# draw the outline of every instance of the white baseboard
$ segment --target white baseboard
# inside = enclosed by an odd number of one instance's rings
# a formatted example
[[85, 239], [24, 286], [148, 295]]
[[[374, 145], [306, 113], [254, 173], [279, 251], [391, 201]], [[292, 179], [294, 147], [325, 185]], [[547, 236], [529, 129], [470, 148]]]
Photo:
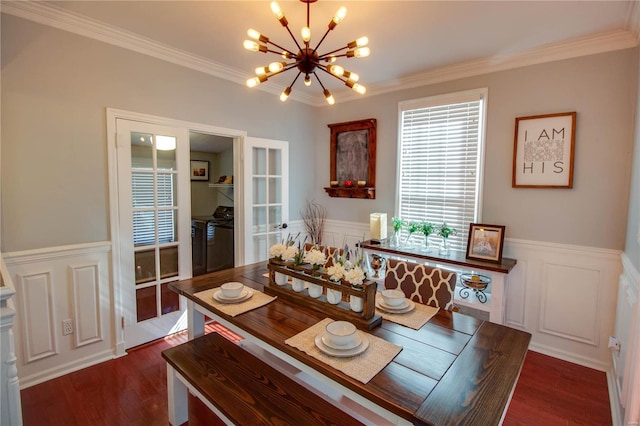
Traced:
[[610, 367], [610, 364], [596, 360], [595, 359], [579, 355], [579, 354], [566, 351], [556, 348], [540, 344], [532, 341], [529, 346], [529, 350], [553, 357], [559, 359], [579, 365], [600, 371], [605, 372], [609, 371]]
[[107, 350], [92, 355], [50, 368], [31, 375], [20, 377], [20, 384], [21, 390], [47, 381], [103, 362], [114, 359], [113, 351]]

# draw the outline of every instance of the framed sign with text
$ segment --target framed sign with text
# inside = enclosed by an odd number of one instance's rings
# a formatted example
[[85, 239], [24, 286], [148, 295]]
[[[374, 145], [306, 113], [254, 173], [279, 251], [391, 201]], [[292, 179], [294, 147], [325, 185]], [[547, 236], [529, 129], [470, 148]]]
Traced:
[[512, 188], [573, 188], [573, 165], [575, 140], [576, 112], [569, 112], [516, 118], [513, 163]]

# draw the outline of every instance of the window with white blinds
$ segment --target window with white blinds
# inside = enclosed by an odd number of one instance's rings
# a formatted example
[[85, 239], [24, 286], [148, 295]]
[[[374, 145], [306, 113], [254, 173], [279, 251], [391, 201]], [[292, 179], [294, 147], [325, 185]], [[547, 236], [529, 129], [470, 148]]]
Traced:
[[478, 221], [480, 202], [483, 155], [483, 131], [487, 90], [482, 89], [400, 103], [400, 126], [398, 192], [398, 216], [405, 221], [428, 221], [436, 225], [444, 223], [457, 230], [457, 235], [450, 237], [451, 249], [465, 251], [469, 224]]
[[154, 209], [154, 172], [138, 171], [132, 173], [132, 198], [134, 211], [133, 216], [133, 237], [135, 246], [156, 244], [156, 221], [157, 219], [158, 243], [165, 243], [175, 241], [176, 224], [174, 207], [175, 203], [174, 178], [173, 173], [157, 173], [157, 190], [158, 208]]

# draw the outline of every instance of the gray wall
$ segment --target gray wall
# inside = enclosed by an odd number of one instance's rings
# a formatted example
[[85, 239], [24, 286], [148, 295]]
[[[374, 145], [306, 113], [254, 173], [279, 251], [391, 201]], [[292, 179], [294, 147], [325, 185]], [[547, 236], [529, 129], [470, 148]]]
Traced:
[[[392, 216], [395, 207], [396, 151], [398, 116], [398, 102], [451, 92], [485, 87], [489, 89], [486, 137], [485, 172], [482, 217], [484, 223], [506, 225], [506, 237], [616, 249], [624, 249], [632, 150], [633, 113], [636, 101], [637, 57], [636, 48], [515, 69], [382, 95], [342, 104], [338, 100], [333, 108], [323, 108], [318, 118], [316, 155], [318, 159], [316, 197], [327, 205], [330, 219], [367, 222], [370, 212], [385, 212]], [[573, 189], [513, 189], [511, 184], [514, 126], [516, 117], [569, 111], [577, 111], [576, 139]], [[357, 200], [328, 197], [321, 188], [329, 184], [329, 130], [327, 124], [361, 119], [376, 118], [378, 126], [376, 186], [376, 200]], [[633, 231], [638, 230], [637, 221]]]
[[[327, 206], [330, 219], [367, 222], [370, 211], [394, 213], [396, 167], [397, 105], [399, 101], [473, 88], [489, 87], [483, 222], [507, 225], [507, 237], [617, 249], [622, 249], [625, 242], [633, 141], [633, 113], [636, 101], [637, 49], [630, 49], [522, 68], [366, 98], [329, 107], [315, 108], [293, 102], [281, 103], [275, 95], [260, 92], [126, 50], [2, 14], [2, 252], [108, 240], [108, 194], [105, 107], [110, 107], [248, 131], [253, 136], [290, 141], [290, 218], [295, 221], [306, 199], [316, 198]], [[574, 186], [572, 190], [512, 189], [511, 184], [514, 121], [515, 117], [577, 110], [577, 127]], [[373, 117], [378, 119], [377, 200], [330, 199], [321, 188], [329, 182], [329, 130], [326, 124]], [[637, 228], [638, 197], [632, 197], [631, 212], [636, 212], [628, 234], [635, 236]], [[306, 129], [315, 126], [315, 138]]]
[[109, 209], [105, 109], [109, 107], [246, 131], [251, 136], [290, 141], [290, 174], [295, 177], [290, 183], [291, 219], [296, 219], [308, 193], [314, 190], [315, 163], [307, 161], [314, 142], [308, 137], [314, 108], [292, 102], [283, 103], [274, 95], [248, 89], [240, 85], [100, 42], [3, 14], [1, 24], [2, 180], [2, 251], [13, 251], [109, 240], [108, 215]]
[[[629, 208], [628, 212], [625, 251], [627, 257], [633, 264], [636, 270], [640, 270], [640, 252], [639, 248], [640, 232], [640, 121], [638, 114], [637, 106], [640, 101], [640, 72], [637, 71], [636, 80], [637, 85], [635, 94], [636, 98], [636, 104], [634, 109], [635, 115], [633, 141], [634, 139], [633, 164], [629, 197]], [[636, 65], [639, 61], [636, 57]]]

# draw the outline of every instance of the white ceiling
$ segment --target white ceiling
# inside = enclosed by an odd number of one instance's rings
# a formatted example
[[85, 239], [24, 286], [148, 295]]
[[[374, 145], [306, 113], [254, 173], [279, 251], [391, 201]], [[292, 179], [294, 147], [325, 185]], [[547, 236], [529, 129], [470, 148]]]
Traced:
[[[321, 0], [311, 4], [312, 47], [316, 44], [337, 8], [345, 4], [348, 10], [345, 20], [329, 34], [319, 50], [320, 54], [338, 48], [363, 35], [370, 37], [371, 57], [359, 59], [342, 59], [339, 63], [349, 70], [359, 74], [370, 95], [401, 87], [407, 87], [517, 66], [629, 47], [637, 44], [638, 1], [343, 1]], [[246, 51], [241, 47], [248, 28], [254, 28], [284, 47], [297, 51], [289, 35], [270, 12], [269, 1], [129, 1], [68, 1], [39, 3], [38, 7], [70, 13], [72, 18], [83, 21], [84, 26], [106, 24], [98, 38], [108, 31], [138, 37], [138, 42], [153, 41], [173, 51], [181, 51], [217, 70], [218, 75], [240, 82], [252, 76], [254, 68], [279, 60], [280, 56]], [[279, 1], [296, 38], [306, 19], [306, 5], [299, 1]], [[322, 98], [317, 84], [307, 89], [299, 82], [293, 87], [300, 100], [313, 103]], [[263, 86], [278, 94], [295, 76], [294, 70], [273, 78]], [[321, 72], [322, 81], [337, 95], [351, 97], [351, 91], [341, 93], [346, 86]], [[19, 15], [9, 2], [3, 1], [2, 11]], [[25, 8], [24, 4], [13, 7]]]

